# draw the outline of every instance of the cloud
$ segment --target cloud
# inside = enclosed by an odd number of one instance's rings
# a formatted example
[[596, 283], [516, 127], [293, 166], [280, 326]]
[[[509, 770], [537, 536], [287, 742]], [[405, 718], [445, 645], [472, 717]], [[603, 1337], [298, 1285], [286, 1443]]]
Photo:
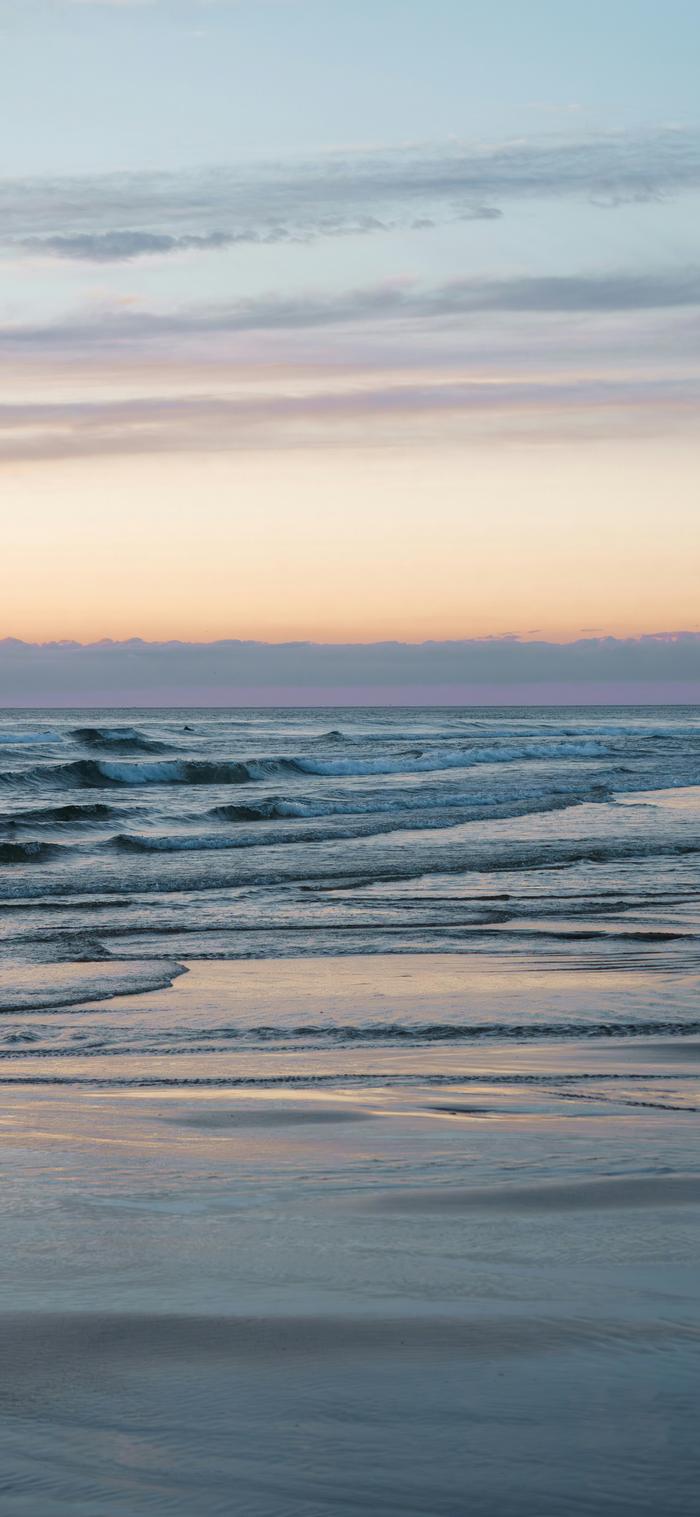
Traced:
[[[296, 227], [277, 224], [259, 228], [250, 227], [231, 232], [216, 230], [203, 233], [177, 234], [131, 230], [31, 236], [10, 243], [12, 249], [20, 249], [32, 256], [98, 263], [128, 262], [139, 258], [152, 256], [161, 257], [175, 253], [220, 251], [243, 244], [263, 246], [282, 244], [307, 244], [321, 238], [363, 236], [374, 233], [409, 229], [398, 222], [382, 221], [373, 216], [358, 216], [344, 221], [326, 217], [312, 225]], [[458, 211], [453, 219], [461, 222], [499, 220], [503, 213], [495, 207], [471, 206]], [[419, 217], [410, 222], [410, 230], [432, 229], [436, 223], [429, 218]]]
[[[28, 237], [12, 245], [34, 256], [100, 263], [125, 262], [148, 256], [162, 256], [174, 253], [218, 251], [242, 244], [271, 245], [283, 243], [307, 243], [320, 237], [357, 236], [395, 229], [391, 225], [380, 221], [375, 217], [360, 217], [353, 221], [332, 223], [328, 218], [314, 230], [301, 231], [275, 224], [265, 229], [248, 228], [232, 232], [215, 231], [179, 235], [131, 230]], [[462, 220], [492, 219], [500, 216], [500, 212], [485, 207], [475, 208], [461, 216]]]
[[128, 261], [142, 256], [167, 254], [178, 251], [208, 251], [230, 246], [236, 240], [245, 240], [244, 236], [236, 239], [223, 233], [213, 232], [204, 235], [176, 236], [162, 233], [125, 231], [95, 233], [57, 234], [45, 237], [26, 238], [20, 245], [29, 253], [41, 256], [92, 262], [107, 262]]
[[275, 446], [331, 446], [357, 442], [365, 446], [400, 439], [405, 446], [438, 436], [444, 441], [493, 436], [534, 437], [564, 432], [584, 437], [630, 434], [643, 437], [679, 428], [694, 429], [700, 385], [687, 379], [657, 381], [555, 380], [389, 382], [378, 377], [368, 384], [299, 393], [281, 391], [240, 396], [155, 396], [130, 399], [0, 405], [0, 462], [10, 462], [127, 454], [228, 451]]
[[700, 267], [647, 273], [621, 272], [532, 277], [455, 279], [432, 286], [404, 280], [384, 282], [355, 289], [285, 296], [273, 293], [231, 302], [152, 309], [126, 303], [108, 310], [86, 311], [53, 323], [0, 325], [0, 347], [19, 351], [105, 347], [231, 334], [299, 331], [402, 321], [436, 327], [493, 315], [557, 317], [584, 315], [612, 315], [686, 309], [700, 306]]
[[102, 262], [228, 246], [240, 241], [298, 241], [462, 220], [496, 220], [509, 200], [575, 197], [608, 208], [700, 189], [700, 131], [667, 129], [640, 134], [625, 133], [537, 138], [494, 144], [445, 144], [420, 148], [338, 152], [299, 162], [226, 165], [178, 172], [129, 172], [55, 179], [17, 179], [0, 181], [0, 222], [3, 246], [50, 256]]
[[30, 644], [11, 639], [0, 642], [0, 703], [11, 706], [93, 704], [171, 705], [179, 702], [225, 704], [235, 701], [274, 704], [292, 700], [327, 701], [361, 698], [364, 702], [405, 699], [412, 690], [424, 701], [497, 700], [507, 691], [511, 700], [545, 698], [581, 700], [628, 699], [697, 699], [700, 695], [700, 632], [680, 632], [631, 638], [598, 637], [562, 644], [504, 638], [412, 644], [389, 642], [364, 645], [219, 641], [208, 644], [142, 642], [138, 637], [127, 642]]

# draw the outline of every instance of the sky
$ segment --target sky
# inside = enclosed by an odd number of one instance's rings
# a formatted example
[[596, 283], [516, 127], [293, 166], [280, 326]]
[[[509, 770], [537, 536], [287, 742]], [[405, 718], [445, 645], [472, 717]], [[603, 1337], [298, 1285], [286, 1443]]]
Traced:
[[699, 631], [700, 125], [697, 84], [700, 14], [696, 0], [490, 0], [65, 0], [0, 0], [0, 636], [32, 642], [114, 639], [355, 643], [514, 639], [543, 644]]

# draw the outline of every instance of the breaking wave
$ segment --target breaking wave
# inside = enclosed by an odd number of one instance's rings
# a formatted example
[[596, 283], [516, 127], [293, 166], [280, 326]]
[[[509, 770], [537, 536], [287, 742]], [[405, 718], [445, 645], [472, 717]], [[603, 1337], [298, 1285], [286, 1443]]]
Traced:
[[24, 842], [0, 842], [0, 865], [14, 865], [45, 861], [67, 850], [58, 845], [36, 840], [28, 840]]
[[185, 966], [175, 960], [159, 960], [155, 962], [77, 963], [52, 964], [33, 969], [16, 962], [0, 966], [0, 1014], [26, 1013], [88, 1004], [168, 988], [176, 978], [187, 972]]
[[[210, 808], [208, 815], [224, 821], [238, 823], [251, 823], [271, 821], [290, 818], [301, 818], [337, 814], [331, 802], [328, 806], [291, 802], [275, 797], [251, 805], [224, 804]], [[338, 807], [338, 814], [349, 814], [350, 806], [343, 810], [342, 803]]]
[[598, 758], [610, 756], [610, 750], [596, 741], [547, 743], [490, 747], [415, 751], [411, 754], [400, 754], [377, 758], [322, 759], [303, 757], [291, 761], [297, 769], [303, 773], [325, 777], [335, 777], [423, 773], [455, 768], [466, 768], [481, 764], [494, 764], [553, 758]]
[[302, 775], [335, 778], [424, 773], [489, 764], [515, 763], [543, 759], [594, 758], [607, 757], [609, 751], [597, 743], [532, 744], [527, 746], [416, 751], [374, 759], [356, 758], [325, 760], [308, 757], [273, 757], [240, 761], [218, 761], [175, 759], [146, 762], [126, 762], [98, 759], [81, 759], [62, 764], [41, 767], [19, 773], [11, 771], [0, 774], [0, 784], [45, 784], [95, 788], [115, 786], [184, 785], [236, 785], [261, 782], [280, 775]]
[[[263, 831], [200, 834], [171, 832], [166, 834], [122, 833], [108, 839], [108, 846], [132, 853], [167, 853], [209, 851], [256, 847], [272, 847], [284, 844], [318, 843], [366, 838], [396, 831], [446, 829], [474, 820], [501, 819], [563, 810], [583, 802], [605, 800], [605, 794], [584, 792], [564, 795], [540, 795], [508, 800], [474, 797], [450, 798], [448, 807], [442, 798], [433, 795], [425, 799], [431, 809], [397, 808], [380, 805], [360, 809], [297, 807], [283, 802], [257, 807], [224, 806], [212, 808], [208, 814], [226, 821], [254, 824], [261, 821], [308, 818], [311, 823], [317, 820], [322, 824], [309, 827], [267, 828]], [[321, 825], [335, 817], [336, 825]]]
[[[135, 853], [165, 853], [218, 851], [243, 847], [260, 846], [262, 840], [258, 837], [241, 837], [218, 834], [175, 834], [153, 835], [121, 833], [116, 835], [108, 840], [108, 846], [122, 852]], [[294, 842], [311, 840], [305, 836], [295, 832], [274, 837], [273, 842]]]
[[55, 788], [93, 788], [140, 787], [154, 785], [215, 785], [247, 783], [252, 779], [247, 766], [239, 763], [177, 760], [163, 760], [150, 763], [125, 762], [96, 759], [79, 759], [70, 762], [28, 770], [20, 774], [10, 771], [0, 775], [0, 784], [16, 786], [50, 785]]
[[19, 732], [8, 732], [0, 733], [0, 745], [13, 747], [17, 746], [49, 744], [55, 742], [59, 735], [53, 730], [23, 733]]
[[300, 801], [274, 796], [249, 805], [226, 803], [210, 808], [208, 815], [227, 822], [238, 823], [266, 822], [275, 820], [391, 814], [403, 825], [406, 817], [416, 810], [455, 810], [482, 815], [493, 809], [504, 815], [516, 815], [543, 810], [557, 810], [585, 802], [598, 802], [610, 798], [611, 790], [602, 782], [589, 787], [556, 785], [547, 791], [505, 794], [497, 792], [410, 791], [387, 794], [357, 794], [345, 800], [336, 795], [319, 800], [305, 799]]

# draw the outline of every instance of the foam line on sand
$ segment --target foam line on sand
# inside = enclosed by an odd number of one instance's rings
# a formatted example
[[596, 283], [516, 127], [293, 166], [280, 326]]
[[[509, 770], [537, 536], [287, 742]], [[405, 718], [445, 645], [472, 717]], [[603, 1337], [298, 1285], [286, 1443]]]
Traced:
[[372, 1210], [417, 1212], [470, 1211], [532, 1211], [587, 1210], [689, 1205], [700, 1203], [700, 1175], [665, 1174], [654, 1176], [623, 1175], [592, 1180], [489, 1187], [455, 1187], [439, 1186], [429, 1189], [408, 1189], [369, 1195], [363, 1199], [363, 1204]]

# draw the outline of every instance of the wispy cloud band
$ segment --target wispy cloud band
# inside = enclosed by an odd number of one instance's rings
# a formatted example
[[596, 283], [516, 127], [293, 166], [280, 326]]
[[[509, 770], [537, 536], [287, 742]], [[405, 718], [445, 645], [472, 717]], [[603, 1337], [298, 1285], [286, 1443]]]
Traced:
[[642, 274], [631, 272], [535, 277], [454, 279], [431, 287], [407, 280], [383, 282], [353, 290], [284, 296], [275, 293], [226, 303], [190, 305], [158, 310], [135, 305], [82, 313], [68, 320], [38, 324], [6, 324], [0, 327], [0, 346], [22, 348], [138, 342], [205, 334], [295, 330], [392, 320], [438, 323], [489, 314], [563, 315], [640, 312], [700, 306], [700, 267]]
[[305, 394], [279, 391], [248, 396], [154, 396], [115, 401], [0, 405], [0, 460], [5, 462], [125, 454], [231, 451], [279, 445], [331, 446], [360, 441], [364, 445], [401, 438], [405, 447], [439, 435], [445, 441], [494, 435], [532, 438], [564, 431], [590, 437], [652, 434], [695, 427], [700, 396], [700, 380], [580, 381], [470, 381], [392, 384], [377, 377], [373, 383], [336, 390], [315, 389]]
[[506, 201], [574, 196], [606, 208], [700, 189], [700, 132], [667, 128], [642, 134], [620, 133], [468, 145], [451, 143], [430, 147], [327, 154], [305, 162], [223, 166], [172, 173], [129, 172], [67, 178], [0, 180], [0, 241], [8, 248], [37, 255], [103, 263], [178, 252], [211, 251], [244, 242], [303, 242], [325, 237], [429, 226], [446, 220], [498, 218]]

